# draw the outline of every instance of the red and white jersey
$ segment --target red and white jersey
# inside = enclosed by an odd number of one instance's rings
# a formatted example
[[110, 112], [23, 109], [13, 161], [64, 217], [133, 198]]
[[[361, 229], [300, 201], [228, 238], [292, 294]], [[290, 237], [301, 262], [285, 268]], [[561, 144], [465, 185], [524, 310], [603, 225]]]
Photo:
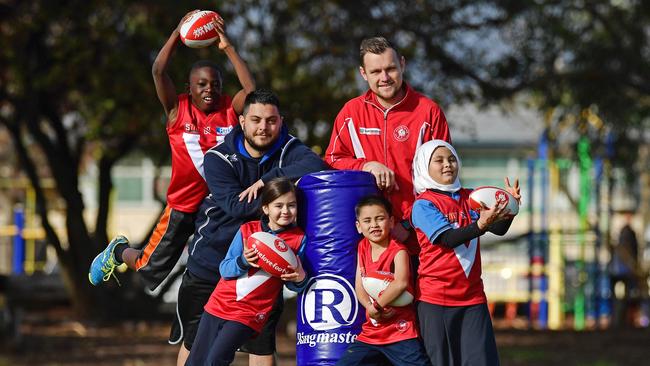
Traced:
[[[418, 337], [417, 323], [415, 309], [412, 303], [408, 305], [400, 307], [391, 307], [395, 311], [394, 316], [381, 322], [378, 322], [366, 315], [366, 321], [362, 326], [362, 330], [357, 339], [365, 343], [378, 345], [394, 343], [399, 341], [416, 338]], [[359, 266], [360, 272], [362, 277], [370, 273], [378, 272], [385, 275], [389, 274], [394, 276], [394, 259], [398, 252], [402, 250], [407, 251], [406, 247], [394, 240], [391, 240], [387, 248], [379, 257], [377, 261], [373, 261], [371, 245], [367, 238], [363, 238], [358, 245]], [[409, 280], [408, 291], [414, 293]]]
[[[466, 306], [487, 302], [481, 277], [480, 239], [475, 238], [465, 244], [452, 248], [432, 243], [424, 232], [416, 228], [417, 235], [421, 250], [419, 256], [420, 261], [417, 280], [417, 291], [416, 298], [421, 301], [444, 306]], [[447, 219], [453, 228], [463, 227], [472, 224], [469, 202], [470, 189], [462, 189], [458, 192], [460, 196], [458, 201], [450, 196], [428, 190], [419, 195], [417, 200], [430, 200]]]
[[450, 142], [449, 128], [443, 112], [435, 102], [412, 89], [405, 83], [406, 95], [400, 102], [387, 109], [378, 102], [374, 93], [369, 90], [365, 94], [348, 101], [338, 114], [334, 124], [329, 145], [326, 151], [325, 160], [332, 168], [341, 170], [345, 169], [360, 170], [367, 161], [378, 161], [395, 172], [399, 191], [394, 191], [388, 196], [394, 208], [395, 217], [401, 220], [407, 208], [413, 203], [415, 198], [412, 180], [412, 163], [416, 149], [423, 143], [433, 139], [439, 139]]
[[[257, 268], [251, 268], [243, 275], [234, 279], [221, 278], [204, 309], [210, 314], [226, 320], [236, 321], [260, 332], [266, 321], [275, 301], [282, 294], [283, 282], [280, 278], [272, 276], [266, 272]], [[304, 236], [303, 232], [298, 226], [275, 234], [284, 240], [289, 247], [295, 252], [299, 251]], [[264, 231], [260, 221], [251, 221], [239, 227], [243, 238], [247, 239], [255, 232]]]
[[218, 110], [206, 115], [198, 108], [192, 104], [189, 94], [178, 95], [178, 114], [175, 123], [167, 125], [167, 132], [171, 149], [172, 161], [172, 173], [170, 182], [167, 192], [167, 205], [177, 210], [190, 213], [195, 212], [208, 191], [203, 172], [203, 158], [206, 151], [223, 141], [225, 136], [237, 122], [237, 117], [231, 105], [232, 101], [229, 96], [224, 95], [220, 97]]

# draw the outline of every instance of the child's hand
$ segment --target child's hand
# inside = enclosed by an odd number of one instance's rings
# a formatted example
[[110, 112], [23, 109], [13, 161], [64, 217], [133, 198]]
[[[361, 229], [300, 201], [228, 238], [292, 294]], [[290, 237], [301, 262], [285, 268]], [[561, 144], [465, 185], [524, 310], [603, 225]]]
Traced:
[[250, 266], [255, 268], [259, 268], [259, 266], [257, 263], [258, 259], [259, 259], [256, 253], [253, 249], [245, 247], [244, 248], [244, 252], [243, 250], [244, 258]]
[[224, 50], [231, 46], [231, 44], [226, 34], [226, 29], [224, 21], [222, 17], [219, 15], [213, 18], [213, 22], [217, 31], [219, 38], [216, 43], [218, 48], [223, 51]]
[[371, 299], [370, 301], [370, 305], [367, 308], [368, 316], [376, 321], [381, 321], [382, 317], [382, 313], [377, 310], [372, 304], [373, 301], [375, 301]]
[[381, 313], [381, 318], [384, 319], [388, 319], [394, 316], [395, 315], [395, 311], [393, 307], [387, 306], [388, 307], [384, 307], [384, 311], [385, 312]]
[[294, 282], [298, 283], [304, 280], [306, 275], [300, 264], [298, 264], [297, 268], [290, 266], [289, 267], [292, 271], [288, 273], [284, 274], [283, 273], [280, 277], [283, 281]]
[[511, 210], [507, 209], [506, 210], [507, 202], [498, 202], [494, 207], [490, 208], [484, 206], [480, 211], [480, 215], [477, 221], [477, 225], [481, 231], [485, 231], [492, 223], [508, 218]]
[[200, 11], [201, 10], [193, 10], [184, 15], [183, 17], [178, 24], [176, 28], [176, 31], [180, 32], [181, 25], [193, 14]]
[[516, 180], [515, 178], [514, 186], [510, 186], [510, 182], [508, 177], [504, 177], [505, 186], [505, 190], [512, 194], [517, 200], [519, 204], [520, 202], [521, 204], [521, 198], [519, 182], [518, 177]]

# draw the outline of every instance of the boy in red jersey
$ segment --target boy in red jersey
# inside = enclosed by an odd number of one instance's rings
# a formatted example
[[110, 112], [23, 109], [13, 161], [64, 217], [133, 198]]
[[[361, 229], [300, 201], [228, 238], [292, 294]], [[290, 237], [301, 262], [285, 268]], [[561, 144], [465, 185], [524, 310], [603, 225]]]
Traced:
[[222, 76], [216, 64], [205, 60], [199, 61], [192, 66], [189, 75], [189, 92], [177, 95], [175, 85], [166, 71], [173, 53], [180, 40], [179, 29], [184, 20], [198, 9], [185, 15], [158, 54], [153, 64], [152, 71], [157, 94], [168, 119], [166, 128], [172, 153], [172, 175], [167, 194], [167, 205], [154, 231], [143, 249], [130, 248], [126, 237], [119, 235], [93, 260], [89, 272], [89, 280], [94, 286], [109, 279], [117, 265], [124, 263], [141, 275], [148, 289], [152, 292], [162, 283], [178, 260], [189, 237], [194, 231], [195, 213], [208, 191], [203, 170], [203, 153], [223, 141], [225, 136], [237, 122], [237, 116], [241, 113], [245, 96], [255, 89], [255, 83], [247, 66], [228, 39], [223, 19], [219, 16], [213, 20], [219, 36], [215, 46], [226, 55], [233, 66], [243, 88], [232, 99], [222, 93]]
[[[507, 202], [498, 203], [493, 207], [485, 207], [480, 210], [480, 214], [470, 208], [468, 196], [472, 190], [461, 186], [459, 176], [461, 162], [454, 148], [443, 140], [432, 140], [422, 145], [416, 152], [413, 162], [414, 186], [418, 195], [412, 209], [411, 217], [420, 245], [420, 264], [417, 279], [417, 307], [419, 326], [426, 351], [433, 365], [459, 365], [494, 366], [499, 365], [499, 358], [481, 277], [480, 243], [479, 237], [488, 231], [498, 235], [505, 235], [513, 220], [506, 207]], [[506, 177], [506, 189], [519, 201], [520, 195], [518, 181], [511, 187]]]
[[[405, 291], [414, 292], [411, 285], [409, 257], [405, 246], [391, 238], [391, 231], [394, 225], [391, 204], [384, 197], [371, 196], [361, 199], [355, 208], [357, 229], [364, 237], [358, 245], [358, 257], [355, 287], [358, 300], [367, 309], [367, 320], [362, 326], [362, 331], [338, 362], [337, 366], [358, 365], [377, 365], [377, 357], [383, 357], [394, 365], [429, 365], [429, 361], [419, 340], [415, 310], [412, 304], [404, 306], [390, 306], [391, 302], [399, 297]], [[363, 278], [374, 273], [393, 275], [394, 279], [376, 299], [370, 297], [363, 287]]]

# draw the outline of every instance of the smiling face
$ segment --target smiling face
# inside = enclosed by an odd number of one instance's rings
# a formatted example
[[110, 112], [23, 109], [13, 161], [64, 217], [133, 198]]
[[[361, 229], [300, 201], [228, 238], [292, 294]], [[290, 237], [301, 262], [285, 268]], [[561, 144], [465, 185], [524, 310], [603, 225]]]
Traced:
[[251, 156], [256, 158], [261, 156], [272, 147], [277, 140], [280, 134], [282, 126], [282, 118], [277, 107], [272, 104], [252, 103], [245, 110], [245, 115], [239, 117], [241, 126], [244, 134], [244, 144], [246, 149]]
[[267, 204], [262, 206], [263, 213], [269, 217], [269, 227], [274, 230], [278, 230], [294, 223], [297, 216], [297, 203], [295, 194], [293, 192], [289, 192], [284, 194]]
[[389, 107], [400, 101], [404, 96], [404, 91], [402, 87], [403, 81], [403, 74], [405, 66], [405, 61], [403, 57], [399, 57], [394, 49], [388, 48], [380, 54], [368, 52], [363, 57], [363, 64], [360, 68], [360, 72], [362, 76], [368, 83], [370, 89], [377, 97], [379, 102], [385, 107]]
[[210, 113], [217, 109], [222, 90], [222, 83], [220, 73], [212, 67], [206, 66], [194, 69], [191, 73], [189, 79], [190, 83], [189, 88], [193, 104], [205, 113]]
[[394, 225], [393, 218], [382, 205], [374, 204], [360, 207], [356, 223], [357, 231], [370, 241], [372, 243], [379, 244], [383, 246], [388, 245], [390, 239], [391, 231]]
[[428, 172], [432, 179], [438, 183], [448, 185], [454, 183], [458, 174], [458, 162], [455, 155], [446, 147], [442, 146], [435, 149], [432, 155], [429, 163]]

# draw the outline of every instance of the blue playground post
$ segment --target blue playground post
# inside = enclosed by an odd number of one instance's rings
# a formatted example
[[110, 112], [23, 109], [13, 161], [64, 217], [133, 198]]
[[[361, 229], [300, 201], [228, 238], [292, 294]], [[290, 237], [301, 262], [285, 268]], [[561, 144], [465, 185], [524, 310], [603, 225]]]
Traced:
[[24, 211], [22, 207], [18, 207], [14, 209], [14, 224], [17, 230], [13, 239], [13, 247], [12, 266], [12, 270], [14, 274], [24, 274], [25, 248], [25, 241], [23, 237], [23, 231], [25, 223]]

